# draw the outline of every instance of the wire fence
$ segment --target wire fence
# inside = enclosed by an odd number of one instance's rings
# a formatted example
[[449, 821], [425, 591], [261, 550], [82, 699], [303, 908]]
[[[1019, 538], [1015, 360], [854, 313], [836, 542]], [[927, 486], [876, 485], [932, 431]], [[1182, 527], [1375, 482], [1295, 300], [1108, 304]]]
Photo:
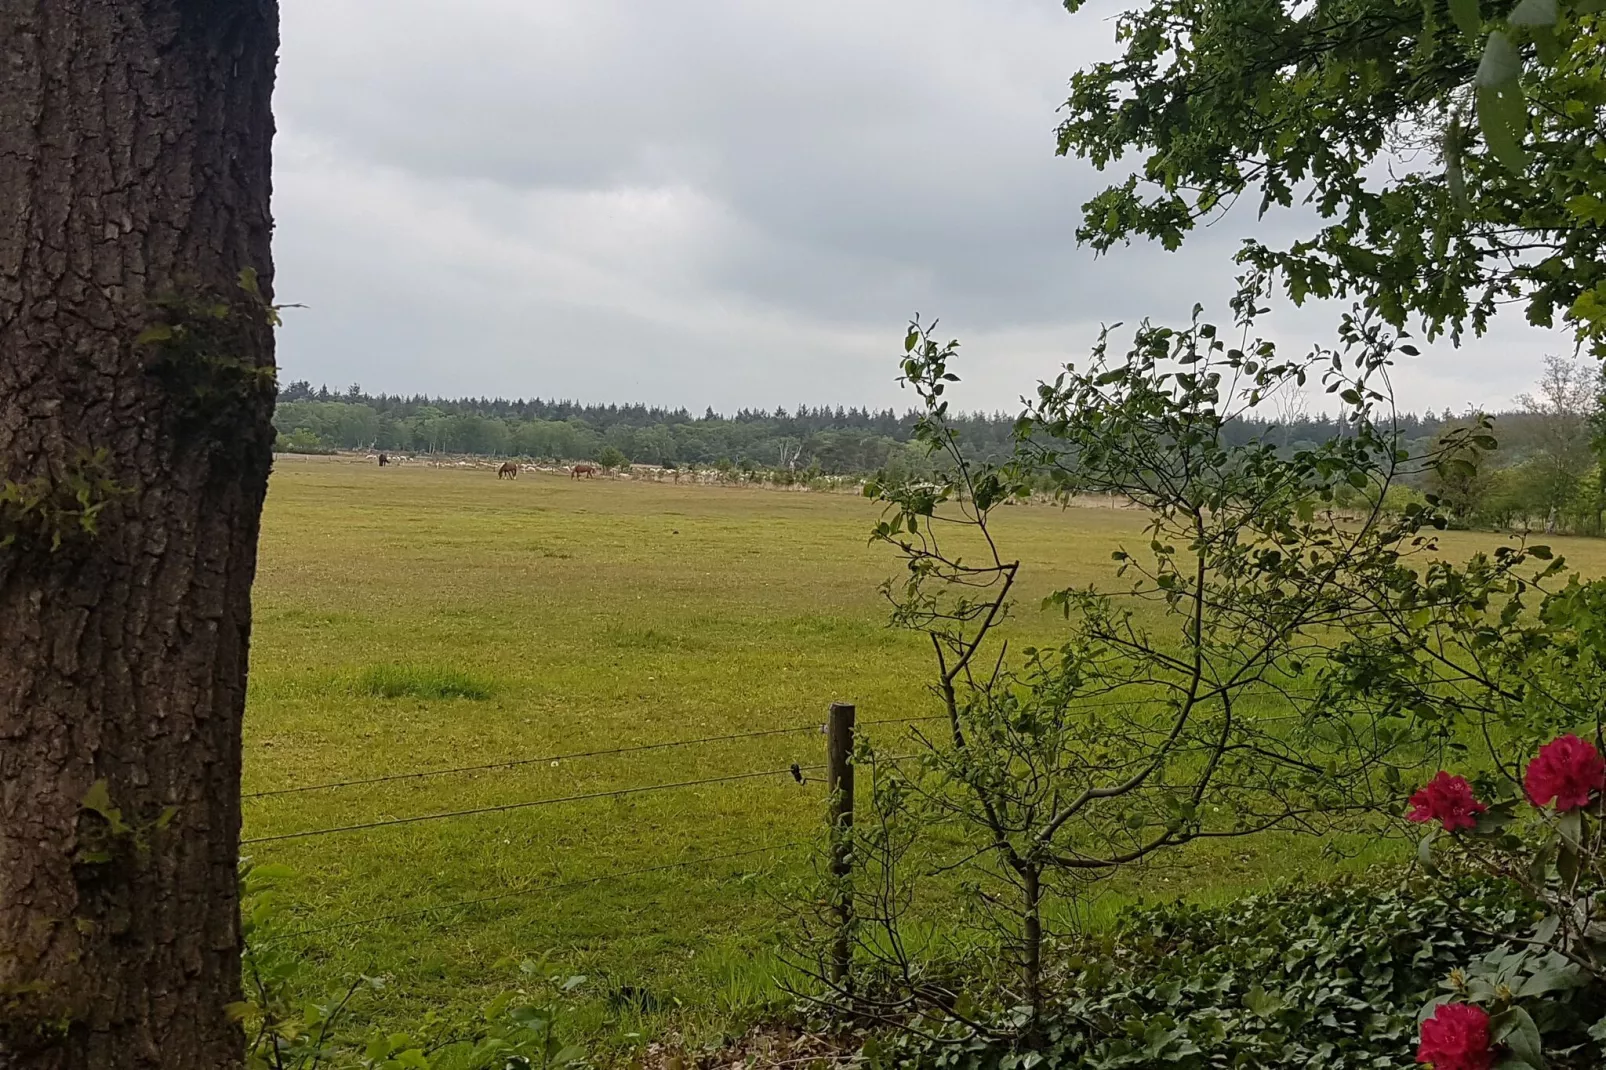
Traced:
[[[642, 753], [717, 743], [805, 733], [819, 733], [823, 725], [818, 721], [793, 726], [649, 743], [602, 749], [513, 759], [497, 762], [405, 772], [339, 781], [293, 786], [245, 793], [242, 798], [255, 799], [460, 774], [491, 771], [599, 757]], [[944, 715], [891, 718], [860, 722], [861, 727], [898, 724], [944, 719]]]
[[694, 787], [789, 774], [795, 776], [807, 771], [816, 771], [824, 768], [823, 764], [794, 765], [786, 768], [744, 772], [677, 782], [646, 785], [435, 813], [382, 819], [341, 826], [242, 839], [242, 845], [247, 845], [324, 836], [478, 815], [509, 812], [550, 805], [619, 797], [636, 794]]
[[[241, 839], [243, 848], [516, 811], [780, 777], [805, 785], [826, 764], [793, 762], [789, 766], [747, 770], [678, 781], [644, 784], [397, 817], [381, 817], [340, 825], [252, 836]], [[243, 800], [267, 801], [316, 792], [328, 792], [459, 775], [492, 773], [534, 766], [631, 755], [777, 737], [823, 733], [826, 724], [818, 720], [781, 727], [507, 759], [500, 761], [412, 770], [333, 781], [279, 787], [243, 793]], [[799, 840], [622, 869], [576, 880], [530, 885], [375, 915], [294, 929], [274, 934], [272, 941], [295, 939], [459, 911], [486, 904], [563, 892], [602, 883], [776, 853], [805, 845]], [[860, 728], [902, 725], [943, 719], [942, 714], [874, 719], [858, 722]], [[912, 756], [904, 755], [889, 760], [902, 761]]]
[[[805, 775], [829, 769], [827, 763], [793, 763], [784, 767], [740, 771], [684, 780], [621, 787], [404, 816], [385, 816], [346, 824], [243, 837], [242, 846], [274, 844], [494, 814], [517, 812], [553, 806], [785, 777], [804, 785], [811, 779]], [[639, 754], [825, 731], [821, 721], [786, 726], [537, 756], [516, 757], [500, 761], [402, 771], [380, 775], [259, 790], [243, 794], [243, 800], [270, 800], [292, 796], [452, 776], [506, 771], [524, 767]], [[278, 934], [275, 939], [298, 938], [462, 910], [489, 903], [560, 892], [602, 883], [773, 853], [803, 846], [806, 841], [791, 841], [619, 870], [577, 880], [525, 886], [365, 917], [300, 928]], [[946, 714], [858, 720], [853, 730], [947, 720]], [[1149, 704], [1153, 702], [1114, 699], [1083, 703], [1088, 709]], [[878, 759], [890, 763], [902, 763], [919, 755], [903, 754]], [[1286, 721], [1295, 715], [1256, 718], [1266, 722]], [[1290, 697], [1285, 693], [1274, 693], [1266, 697]], [[834, 783], [835, 772], [825, 779]]]

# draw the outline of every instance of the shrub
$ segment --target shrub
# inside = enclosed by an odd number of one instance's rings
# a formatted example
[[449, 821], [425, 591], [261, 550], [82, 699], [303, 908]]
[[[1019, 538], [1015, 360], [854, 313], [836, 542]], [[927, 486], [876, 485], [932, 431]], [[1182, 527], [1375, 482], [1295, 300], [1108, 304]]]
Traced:
[[335, 450], [323, 442], [317, 434], [305, 427], [299, 427], [287, 435], [281, 433], [276, 437], [275, 448], [276, 452], [307, 454], [333, 454]]
[[1456, 965], [1491, 951], [1498, 941], [1477, 931], [1496, 932], [1516, 924], [1529, 908], [1517, 895], [1485, 882], [1465, 882], [1446, 889], [1420, 881], [1389, 887], [1341, 883], [1256, 895], [1222, 907], [1168, 905], [1131, 910], [1108, 936], [1087, 941], [1072, 957], [1061, 987], [1073, 994], [1048, 1006], [1037, 1042], [1027, 1049], [1017, 1043], [986, 1040], [967, 1030], [961, 1044], [913, 1037], [870, 1045], [872, 1057], [909, 1059], [930, 1066], [1023, 1070], [1039, 1065], [1096, 1070], [1167, 1068], [1255, 1067], [1270, 1070], [1343, 1070], [1410, 1066], [1417, 1040], [1419, 1012]]
[[1459, 963], [1423, 1015], [1422, 1058], [1430, 1059], [1445, 1038], [1472, 1053], [1458, 1061], [1470, 1067], [1502, 1056], [1502, 1067], [1597, 1067], [1606, 1044], [1606, 933], [1602, 926], [1606, 868], [1606, 828], [1603, 824], [1606, 760], [1593, 742], [1565, 733], [1544, 745], [1528, 759], [1519, 782], [1517, 764], [1500, 764], [1499, 775], [1479, 774], [1476, 785], [1443, 771], [1411, 797], [1408, 820], [1436, 827], [1422, 843], [1419, 854], [1432, 873], [1435, 865], [1489, 875], [1522, 889], [1536, 907], [1511, 925], [1492, 930], [1502, 936], [1499, 948]]

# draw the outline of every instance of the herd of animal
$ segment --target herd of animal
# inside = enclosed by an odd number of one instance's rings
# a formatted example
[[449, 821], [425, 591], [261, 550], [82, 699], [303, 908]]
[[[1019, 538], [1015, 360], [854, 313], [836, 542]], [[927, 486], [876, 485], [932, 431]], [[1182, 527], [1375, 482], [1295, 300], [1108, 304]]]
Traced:
[[[569, 470], [572, 479], [587, 478], [593, 478], [601, 469], [596, 465], [588, 463], [580, 463], [572, 466]], [[513, 461], [509, 461], [502, 464], [497, 471], [498, 478], [516, 479], [521, 469], [518, 463]]]
[[[603, 470], [596, 464], [583, 462], [572, 465], [568, 470], [572, 479], [593, 478]], [[510, 460], [503, 463], [496, 471], [498, 479], [517, 479], [521, 469], [518, 463]], [[380, 452], [377, 459], [379, 467], [386, 467], [392, 464], [388, 454]]]

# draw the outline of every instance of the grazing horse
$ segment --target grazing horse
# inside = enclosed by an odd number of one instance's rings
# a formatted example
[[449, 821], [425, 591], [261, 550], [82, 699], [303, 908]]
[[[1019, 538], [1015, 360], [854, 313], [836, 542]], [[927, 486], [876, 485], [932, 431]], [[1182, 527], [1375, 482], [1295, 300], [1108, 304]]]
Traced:
[[587, 463], [577, 464], [571, 469], [571, 479], [577, 479], [583, 476], [586, 478], [593, 478], [598, 469], [595, 465]]
[[519, 471], [519, 467], [516, 462], [508, 461], [503, 464], [498, 470], [498, 478], [516, 479]]
[[378, 455], [378, 463], [379, 467], [386, 467], [389, 463], [389, 457], [383, 452]]

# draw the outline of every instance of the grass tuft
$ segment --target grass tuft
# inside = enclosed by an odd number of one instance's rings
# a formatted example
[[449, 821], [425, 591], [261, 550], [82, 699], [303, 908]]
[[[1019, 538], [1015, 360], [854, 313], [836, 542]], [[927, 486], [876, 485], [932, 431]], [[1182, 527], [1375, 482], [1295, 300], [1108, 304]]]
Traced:
[[488, 684], [460, 671], [433, 666], [409, 665], [380, 665], [368, 667], [358, 679], [355, 688], [358, 693], [380, 698], [457, 699], [486, 700], [492, 696], [493, 690]]

